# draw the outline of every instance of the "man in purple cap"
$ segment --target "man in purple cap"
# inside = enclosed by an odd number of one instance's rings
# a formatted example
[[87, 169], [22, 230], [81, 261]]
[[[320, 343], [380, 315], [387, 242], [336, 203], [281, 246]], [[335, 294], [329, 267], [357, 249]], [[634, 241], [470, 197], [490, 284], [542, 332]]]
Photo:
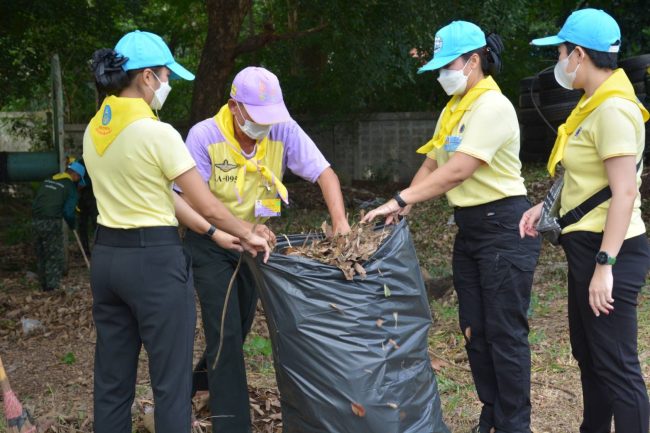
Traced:
[[[338, 178], [316, 145], [291, 117], [284, 103], [279, 81], [273, 73], [261, 67], [247, 67], [237, 74], [232, 84], [229, 100], [216, 115], [193, 126], [188, 135], [186, 145], [197, 164], [197, 168], [215, 196], [236, 216], [253, 224], [262, 223], [270, 217], [280, 216], [281, 200], [288, 204], [288, 192], [281, 179], [287, 168], [304, 179], [319, 184], [329, 211], [335, 232], [349, 232], [342, 195]], [[192, 256], [195, 286], [200, 300], [206, 341], [206, 353], [195, 371], [194, 390], [208, 388], [210, 392], [210, 408], [213, 421], [213, 432], [246, 433], [251, 431], [248, 394], [243, 352], [243, 344], [252, 324], [257, 304], [257, 296], [251, 274], [246, 266], [242, 266], [237, 274], [228, 303], [223, 335], [224, 339], [216, 368], [214, 364], [220, 342], [221, 320], [228, 285], [238, 263], [240, 250], [237, 238], [231, 237], [230, 249], [222, 248], [202, 234], [188, 231], [184, 242]]]

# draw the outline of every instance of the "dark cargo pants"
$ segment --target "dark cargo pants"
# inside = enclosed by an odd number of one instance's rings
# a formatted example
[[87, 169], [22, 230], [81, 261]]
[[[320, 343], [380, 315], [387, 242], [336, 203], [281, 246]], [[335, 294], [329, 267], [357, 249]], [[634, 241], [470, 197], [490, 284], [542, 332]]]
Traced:
[[521, 215], [531, 206], [523, 195], [504, 199], [478, 206], [455, 209], [454, 217], [459, 229], [455, 241], [453, 255], [453, 277], [459, 303], [459, 322], [466, 341], [466, 348], [474, 381], [479, 398], [483, 405], [479, 422], [481, 433], [488, 433], [492, 427], [499, 433], [530, 433], [530, 351], [528, 339], [529, 330], [527, 317], [534, 271], [541, 247], [541, 239], [520, 238], [518, 228]]

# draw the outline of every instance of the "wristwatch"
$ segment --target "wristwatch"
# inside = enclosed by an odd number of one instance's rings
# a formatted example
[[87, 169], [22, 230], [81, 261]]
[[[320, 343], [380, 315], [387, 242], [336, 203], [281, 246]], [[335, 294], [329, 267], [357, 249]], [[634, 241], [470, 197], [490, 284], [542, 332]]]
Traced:
[[616, 257], [611, 256], [605, 251], [599, 251], [596, 256], [596, 263], [602, 265], [614, 265], [616, 262]]
[[400, 192], [397, 192], [393, 198], [396, 201], [400, 208], [403, 208], [407, 206], [407, 204], [402, 198], [400, 195]]
[[216, 231], [217, 230], [215, 226], [213, 225], [211, 225], [207, 232], [206, 231], [203, 235], [203, 237], [209, 240], [211, 240], [213, 235]]

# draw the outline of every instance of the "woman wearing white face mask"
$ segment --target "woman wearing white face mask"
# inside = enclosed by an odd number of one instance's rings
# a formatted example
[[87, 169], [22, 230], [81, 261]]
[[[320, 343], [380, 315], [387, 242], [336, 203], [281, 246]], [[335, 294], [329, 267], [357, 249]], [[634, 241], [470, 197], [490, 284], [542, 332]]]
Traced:
[[123, 36], [114, 49], [99, 49], [93, 56], [92, 66], [99, 92], [106, 95], [100, 109], [90, 122], [84, 136], [84, 162], [92, 178], [99, 214], [91, 267], [91, 286], [93, 294], [93, 316], [97, 333], [94, 384], [94, 431], [98, 433], [128, 433], [132, 431], [131, 414], [140, 349], [143, 344], [149, 356], [149, 370], [156, 408], [155, 421], [157, 432], [178, 433], [189, 432], [191, 428], [191, 371], [196, 316], [190, 261], [185, 255], [178, 233], [178, 218], [190, 226], [207, 231], [210, 226], [185, 205], [175, 209], [176, 199], [171, 187], [172, 181], [189, 191], [188, 197], [207, 220], [237, 238], [240, 246], [254, 254], [258, 251], [270, 252], [267, 241], [251, 232], [250, 227], [236, 218], [212, 195], [195, 168], [195, 164], [178, 133], [169, 125], [159, 121], [150, 108], [161, 109], [170, 89], [168, 80], [173, 77], [191, 80], [195, 77], [174, 60], [170, 50], [158, 35], [136, 31]]
[[439, 82], [451, 99], [441, 114], [432, 140], [418, 150], [427, 157], [408, 188], [400, 192], [391, 200], [368, 214], [365, 221], [384, 215], [390, 223], [399, 215], [407, 214], [412, 204], [446, 194], [448, 200], [455, 208], [454, 215], [458, 230], [453, 251], [453, 278], [459, 302], [459, 319], [477, 392], [483, 405], [478, 425], [471, 432], [499, 432], [530, 433], [530, 356], [527, 315], [533, 274], [540, 248], [539, 240], [519, 238], [517, 226], [520, 217], [529, 207], [519, 159], [519, 127], [514, 107], [501, 93], [492, 75], [500, 69], [502, 45], [499, 37], [493, 34], [486, 37], [479, 27], [469, 22], [455, 21], [436, 33], [433, 60], [422, 68], [420, 72], [440, 69]]
[[[568, 264], [568, 315], [572, 352], [580, 367], [583, 393], [584, 412], [580, 432], [598, 433], [610, 432], [613, 415], [616, 432], [635, 433], [648, 433], [650, 416], [647, 391], [637, 355], [637, 297], [644, 284], [650, 261], [650, 252], [640, 209], [641, 163], [643, 159], [645, 127], [649, 114], [636, 97], [633, 86], [623, 70], [617, 69], [617, 55], [621, 42], [620, 30], [614, 18], [601, 10], [585, 9], [572, 13], [556, 36], [533, 40], [532, 45], [559, 45], [559, 60], [555, 69], [556, 80], [567, 89], [582, 89], [585, 93], [560, 129], [548, 163], [549, 172], [553, 175], [558, 162], [565, 168], [560, 211], [560, 216], [575, 215], [570, 211], [608, 186], [611, 193], [596, 202], [600, 205], [564, 226], [560, 239]], [[537, 236], [536, 226], [541, 214], [541, 203], [526, 212], [520, 223], [521, 235]]]

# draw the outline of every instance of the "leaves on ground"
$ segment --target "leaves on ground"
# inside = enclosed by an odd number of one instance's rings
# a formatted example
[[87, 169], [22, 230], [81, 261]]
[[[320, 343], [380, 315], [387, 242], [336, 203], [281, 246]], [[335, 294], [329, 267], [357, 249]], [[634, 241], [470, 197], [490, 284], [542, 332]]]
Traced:
[[302, 246], [291, 245], [282, 251], [286, 255], [307, 257], [339, 268], [347, 280], [353, 280], [356, 275], [365, 280], [366, 272], [363, 265], [376, 251], [385, 238], [389, 235], [391, 228], [389, 227], [379, 230], [374, 230], [372, 225], [359, 223], [353, 224], [349, 233], [345, 234], [334, 234], [332, 228], [326, 221], [321, 224], [322, 235], [314, 235], [314, 239], [310, 240], [308, 236]]

